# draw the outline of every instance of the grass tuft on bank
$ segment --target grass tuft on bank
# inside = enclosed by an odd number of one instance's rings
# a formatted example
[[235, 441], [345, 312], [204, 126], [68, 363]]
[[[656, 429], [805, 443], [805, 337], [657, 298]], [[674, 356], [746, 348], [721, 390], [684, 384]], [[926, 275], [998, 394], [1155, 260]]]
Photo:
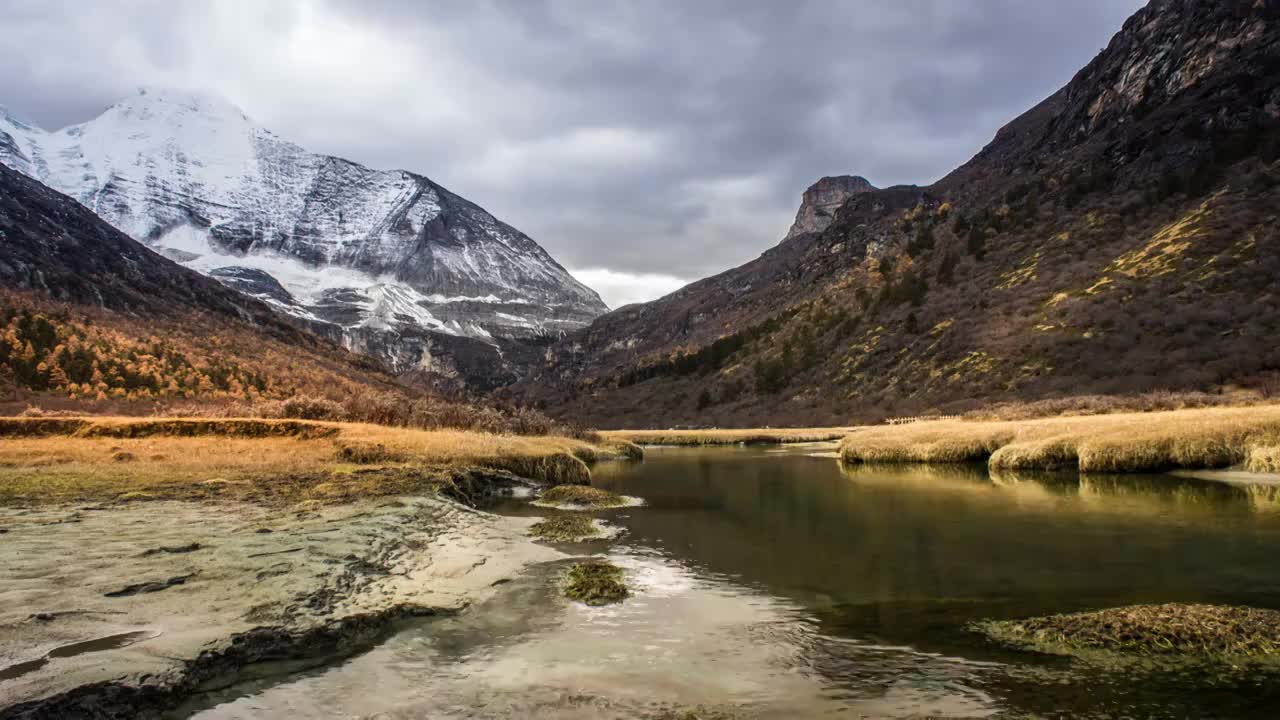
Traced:
[[791, 428], [767, 429], [653, 430], [628, 430], [602, 431], [601, 435], [610, 440], [622, 440], [641, 445], [664, 446], [685, 446], [689, 447], [731, 445], [772, 445], [793, 443], [824, 442], [842, 439], [848, 431], [840, 428]]
[[619, 507], [627, 504], [627, 500], [622, 496], [612, 492], [588, 486], [570, 485], [560, 485], [546, 490], [540, 494], [539, 501], [545, 504], [560, 506], [571, 506], [595, 509], [601, 509]]
[[622, 602], [631, 594], [623, 582], [623, 569], [605, 561], [590, 561], [576, 564], [569, 571], [564, 591], [566, 597], [590, 606], [600, 606]]
[[998, 643], [1018, 649], [1062, 654], [1085, 650], [1101, 650], [1138, 655], [1181, 655], [1204, 659], [1257, 659], [1280, 660], [1280, 611], [1243, 607], [1172, 603], [1126, 607], [1090, 612], [1057, 615], [1020, 620], [978, 622], [969, 627]]
[[1158, 472], [1176, 469], [1207, 469], [1239, 466], [1259, 472], [1276, 471], [1276, 449], [1280, 444], [1280, 405], [1229, 408], [1215, 408], [993, 422], [954, 420], [924, 422], [907, 425], [855, 428], [841, 444], [841, 456], [848, 463], [950, 463], [985, 462], [994, 470], [1050, 470], [1076, 467], [1082, 472]]

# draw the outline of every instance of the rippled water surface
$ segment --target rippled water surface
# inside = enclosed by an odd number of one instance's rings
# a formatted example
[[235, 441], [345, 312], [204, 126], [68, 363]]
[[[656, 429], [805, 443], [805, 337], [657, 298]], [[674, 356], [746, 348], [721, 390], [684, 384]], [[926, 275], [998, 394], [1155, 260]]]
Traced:
[[[625, 568], [635, 596], [618, 606], [593, 610], [561, 599], [556, 583], [564, 565], [539, 566], [503, 588], [497, 597], [458, 616], [412, 625], [374, 649], [338, 665], [236, 687], [202, 699], [198, 718], [565, 718], [698, 717], [1071, 717], [1272, 718], [1280, 716], [1280, 694], [1271, 680], [1100, 665], [1000, 650], [963, 628], [970, 619], [1018, 617], [1143, 602], [1210, 601], [1280, 607], [1280, 507], [1273, 499], [1221, 483], [1174, 477], [991, 476], [974, 468], [841, 468], [826, 446], [779, 449], [651, 449], [644, 464], [608, 464], [595, 469], [595, 485], [645, 499], [645, 506], [598, 513], [626, 531], [616, 541], [568, 547], [573, 552], [604, 555]], [[499, 512], [546, 514], [513, 500]]]

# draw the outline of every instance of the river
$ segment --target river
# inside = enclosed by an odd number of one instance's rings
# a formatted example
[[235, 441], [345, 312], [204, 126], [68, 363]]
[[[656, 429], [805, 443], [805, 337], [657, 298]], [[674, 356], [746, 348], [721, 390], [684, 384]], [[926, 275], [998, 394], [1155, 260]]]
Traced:
[[[562, 600], [556, 582], [565, 564], [541, 565], [502, 587], [497, 596], [455, 617], [413, 623], [376, 647], [340, 664], [249, 682], [205, 696], [181, 714], [208, 720], [247, 718], [739, 718], [853, 717], [1274, 718], [1280, 695], [1274, 681], [1187, 671], [1174, 675], [1138, 664], [1118, 668], [998, 649], [964, 627], [969, 620], [1019, 617], [1147, 602], [1223, 602], [1280, 608], [1280, 506], [1225, 483], [1174, 476], [1081, 477], [1065, 475], [991, 477], [983, 468], [925, 467], [842, 468], [829, 445], [774, 448], [650, 449], [644, 464], [610, 463], [596, 467], [593, 485], [644, 499], [645, 505], [597, 513], [624, 531], [617, 539], [565, 547], [573, 553], [606, 555], [626, 570], [634, 595], [621, 605], [591, 609]], [[522, 514], [546, 513], [513, 499], [495, 511]]]

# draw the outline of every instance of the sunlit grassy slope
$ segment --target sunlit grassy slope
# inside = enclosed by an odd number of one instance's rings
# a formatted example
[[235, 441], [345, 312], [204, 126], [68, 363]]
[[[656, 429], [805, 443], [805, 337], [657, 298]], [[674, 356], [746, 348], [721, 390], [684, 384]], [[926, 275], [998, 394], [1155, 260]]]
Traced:
[[916, 423], [911, 425], [864, 427], [851, 432], [841, 445], [841, 455], [846, 462], [987, 462], [994, 469], [1048, 469], [1077, 466], [1082, 472], [1138, 472], [1188, 468], [1214, 468], [1238, 466], [1261, 472], [1276, 471], [1280, 445], [1280, 405], [1234, 408], [1209, 408], [1173, 411], [989, 422], [955, 420]]

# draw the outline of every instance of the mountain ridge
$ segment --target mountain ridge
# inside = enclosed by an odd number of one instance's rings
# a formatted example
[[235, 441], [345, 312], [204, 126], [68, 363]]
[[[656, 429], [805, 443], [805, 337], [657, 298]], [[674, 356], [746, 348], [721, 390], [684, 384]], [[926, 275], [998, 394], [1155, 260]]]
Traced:
[[604, 427], [658, 423], [814, 425], [1073, 393], [1119, 393], [1161, 389], [1220, 390], [1280, 370], [1280, 357], [1265, 340], [1280, 324], [1274, 297], [1277, 198], [1280, 106], [1276, 1], [1154, 0], [1132, 17], [1102, 52], [1062, 88], [1007, 124], [972, 159], [929, 187], [903, 186], [850, 195], [822, 231], [791, 236], [753, 261], [698, 282], [660, 301], [608, 314], [549, 349], [544, 366], [512, 391], [517, 397]]
[[[597, 294], [575, 279], [531, 238], [423, 175], [401, 170], [378, 171], [341, 158], [311, 153], [254, 124], [240, 108], [214, 95], [144, 89], [86, 122], [48, 133], [7, 114], [0, 118], [0, 161], [78, 199], [120, 230], [192, 269], [230, 279], [231, 285], [315, 326], [330, 325], [329, 333], [349, 346], [377, 346], [381, 358], [400, 373], [451, 365], [450, 346], [490, 344], [495, 363], [501, 364], [502, 344], [543, 339], [579, 327], [607, 309]], [[265, 274], [279, 287], [253, 280]]]

